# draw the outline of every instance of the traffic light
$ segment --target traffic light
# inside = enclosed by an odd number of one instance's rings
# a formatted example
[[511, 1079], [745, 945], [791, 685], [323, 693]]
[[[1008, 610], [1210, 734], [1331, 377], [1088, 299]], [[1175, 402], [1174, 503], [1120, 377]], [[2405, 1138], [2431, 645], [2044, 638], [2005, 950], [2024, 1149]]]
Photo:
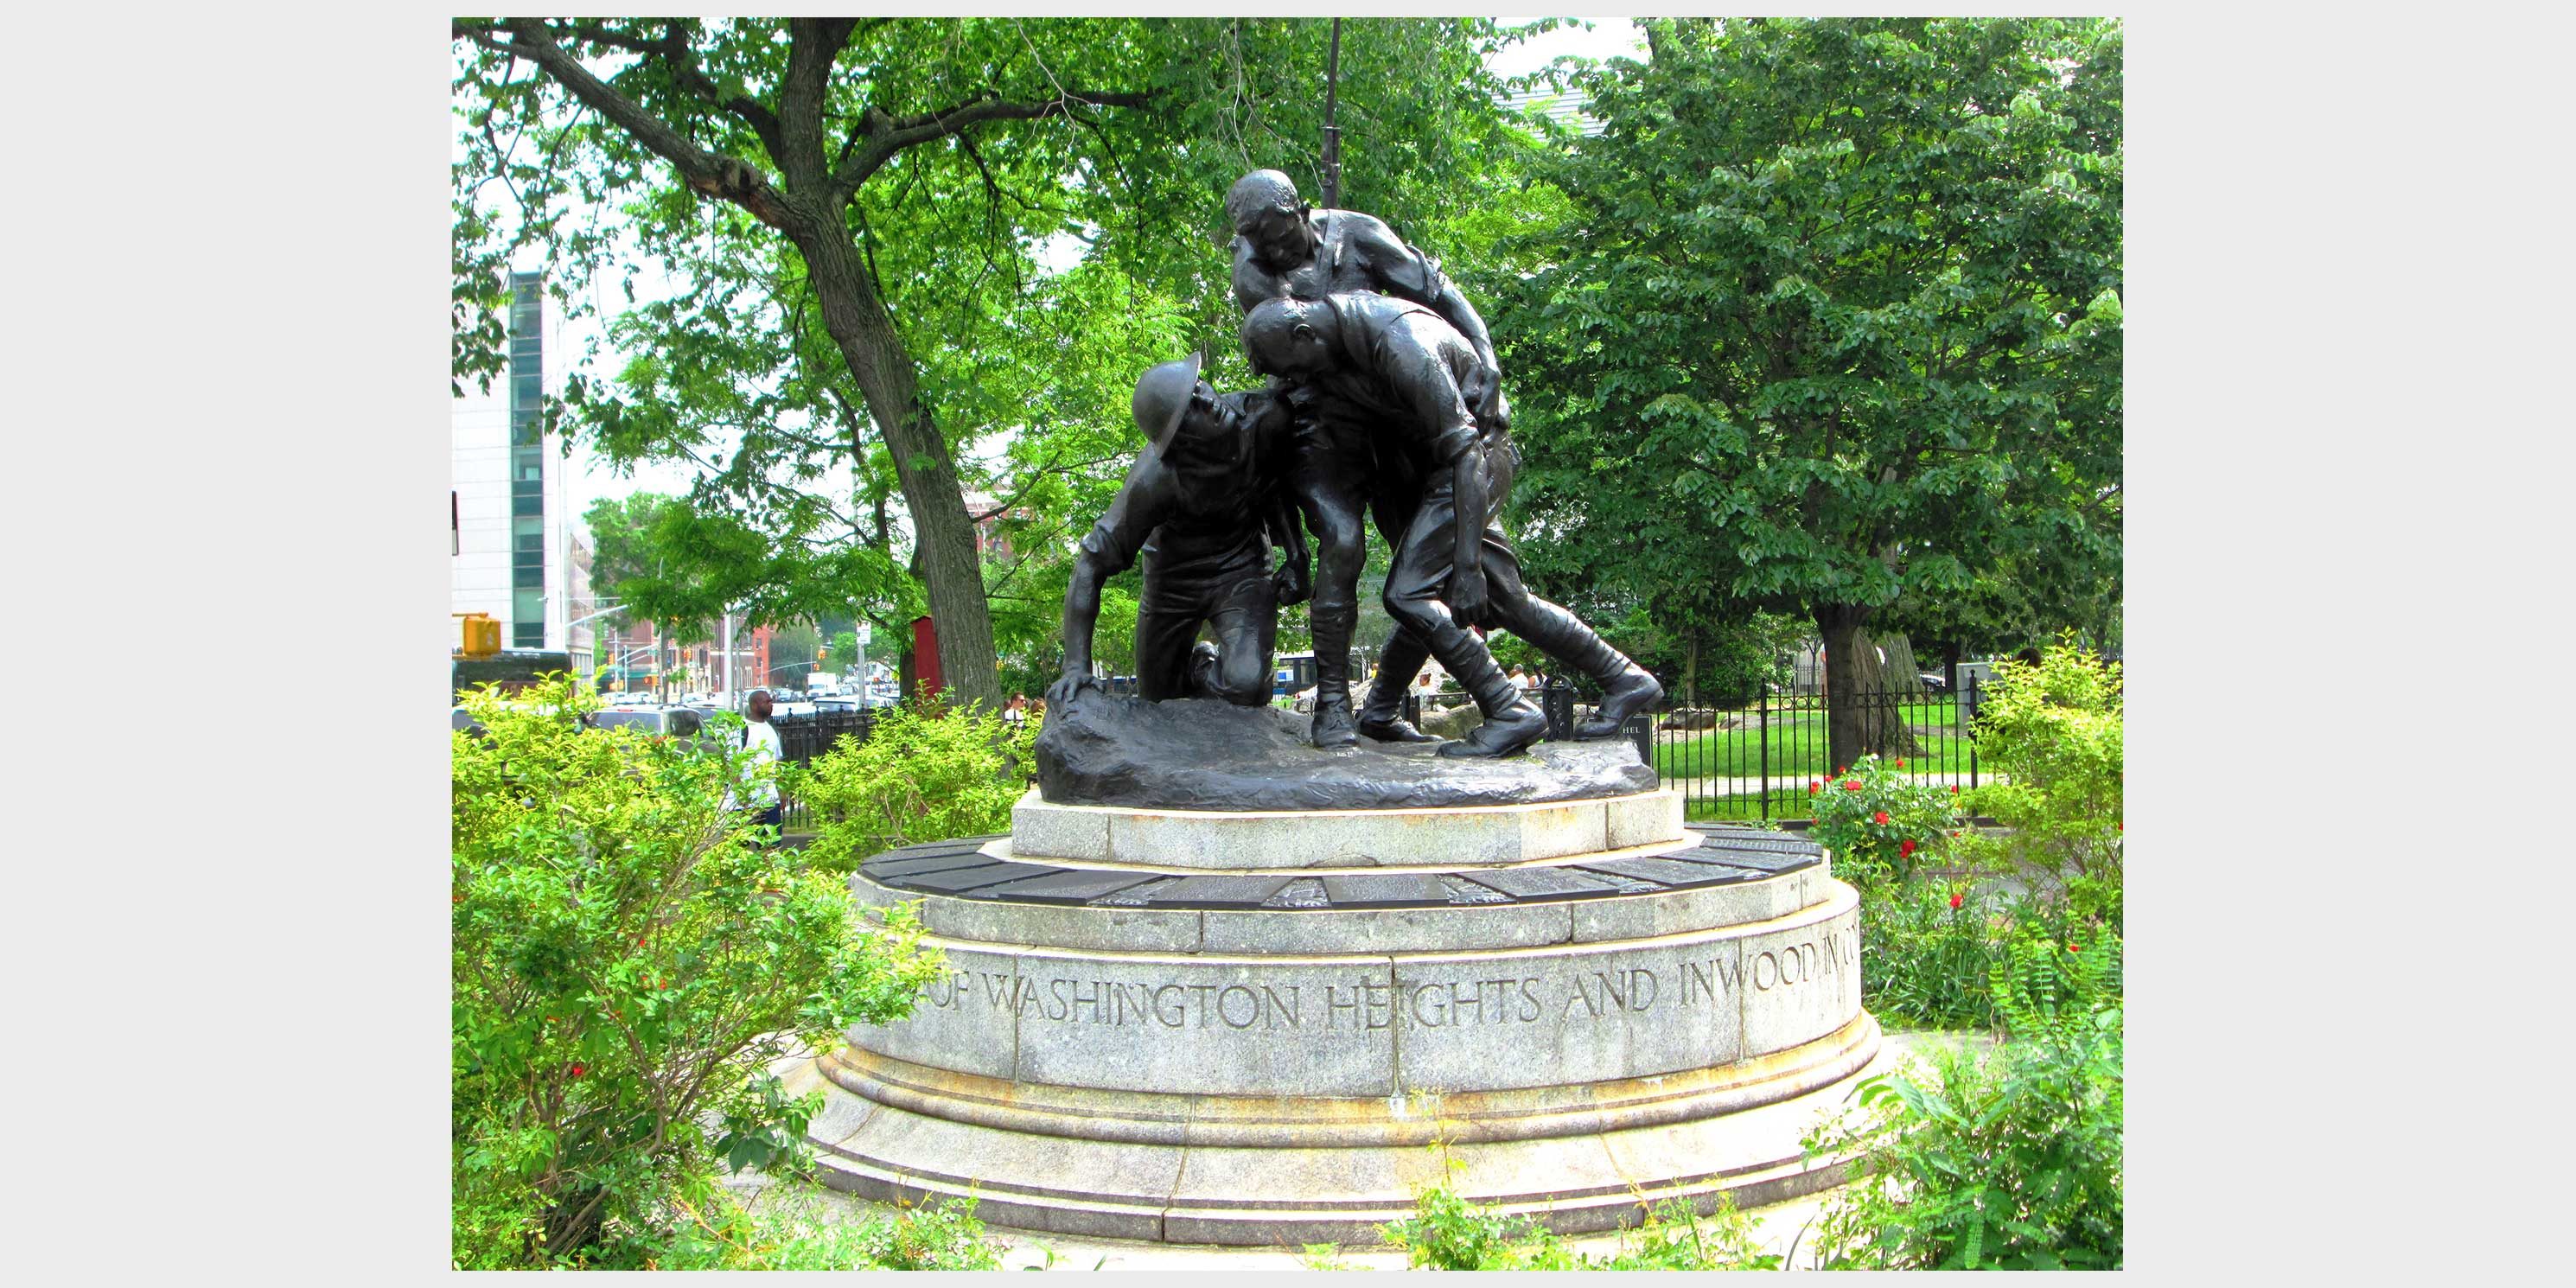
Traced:
[[462, 614], [462, 635], [459, 652], [468, 657], [486, 657], [496, 655], [500, 650], [500, 621], [480, 613]]

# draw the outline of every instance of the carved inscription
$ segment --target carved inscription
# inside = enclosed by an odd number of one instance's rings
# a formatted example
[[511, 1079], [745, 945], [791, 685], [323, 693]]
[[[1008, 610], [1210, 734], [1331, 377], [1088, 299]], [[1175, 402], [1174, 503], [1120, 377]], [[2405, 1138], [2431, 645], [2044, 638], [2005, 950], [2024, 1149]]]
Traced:
[[1035, 1022], [1155, 1029], [1344, 1033], [1403, 1027], [1434, 1029], [1524, 1025], [1551, 1018], [1562, 1023], [1608, 1022], [1666, 1013], [1732, 1009], [1746, 996], [1822, 987], [1831, 990], [1856, 967], [1857, 945], [1853, 929], [1836, 926], [1804, 940], [1745, 952], [1682, 957], [1649, 965], [1423, 979], [1406, 970], [1395, 979], [1356, 970], [1343, 981], [1268, 984], [1255, 979], [1227, 983], [1097, 978], [957, 968], [933, 978], [921, 990], [922, 1006], [949, 1011], [978, 1009]]

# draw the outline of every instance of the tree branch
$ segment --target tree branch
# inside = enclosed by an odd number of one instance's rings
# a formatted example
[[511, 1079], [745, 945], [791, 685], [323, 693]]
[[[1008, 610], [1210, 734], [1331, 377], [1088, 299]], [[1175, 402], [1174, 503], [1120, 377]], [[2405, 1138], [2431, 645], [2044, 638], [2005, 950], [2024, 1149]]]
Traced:
[[974, 125], [993, 120], [1034, 120], [1056, 115], [1070, 116], [1073, 105], [1142, 108], [1154, 101], [1152, 93], [1112, 93], [1070, 90], [1055, 98], [1038, 102], [1012, 102], [985, 96], [939, 111], [895, 119], [872, 107], [863, 115], [859, 127], [860, 148], [843, 150], [847, 160], [836, 171], [829, 191], [834, 205], [838, 205], [895, 155], [914, 145], [953, 135]]
[[643, 146], [672, 164], [690, 189], [741, 206], [763, 222], [786, 231], [804, 222], [755, 165], [701, 148], [657, 116], [594, 76], [580, 61], [556, 43], [547, 25], [535, 19], [510, 19], [498, 25], [510, 33], [509, 41], [494, 38], [491, 25], [453, 23], [452, 33], [486, 48], [528, 58], [572, 95], [624, 131]]

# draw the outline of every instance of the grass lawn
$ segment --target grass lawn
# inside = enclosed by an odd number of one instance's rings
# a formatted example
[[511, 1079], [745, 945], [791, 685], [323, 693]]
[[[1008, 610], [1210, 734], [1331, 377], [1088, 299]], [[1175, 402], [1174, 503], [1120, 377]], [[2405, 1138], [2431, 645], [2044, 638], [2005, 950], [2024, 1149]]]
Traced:
[[[1820, 709], [1786, 710], [1772, 709], [1767, 730], [1755, 726], [1759, 716], [1748, 716], [1747, 726], [1732, 730], [1696, 732], [1658, 730], [1654, 736], [1654, 768], [1666, 778], [1756, 778], [1764, 773], [1766, 741], [1768, 772], [1773, 778], [1822, 777], [1835, 768], [1827, 759], [1828, 742], [1824, 712]], [[1944, 697], [1904, 705], [1901, 714], [1921, 745], [1920, 754], [1906, 758], [1909, 772], [1966, 774], [1970, 747], [1958, 722], [1955, 698]]]

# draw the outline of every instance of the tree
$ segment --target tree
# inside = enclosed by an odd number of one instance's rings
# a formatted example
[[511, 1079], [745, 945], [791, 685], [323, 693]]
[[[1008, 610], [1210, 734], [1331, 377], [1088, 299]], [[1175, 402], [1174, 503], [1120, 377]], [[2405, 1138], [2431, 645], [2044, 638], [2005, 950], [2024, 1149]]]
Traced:
[[2033, 593], [2069, 592], [2117, 561], [2120, 470], [2120, 27], [2099, 21], [1849, 19], [1752, 22], [1648, 19], [1649, 62], [1619, 60], [1577, 76], [1606, 128], [1542, 171], [1571, 204], [1563, 222], [1535, 234], [1548, 265], [1515, 288], [1498, 326], [1529, 460], [1523, 513], [1547, 546], [1663, 612], [1698, 613], [1726, 603], [1803, 614], [1827, 646], [1831, 752], [1837, 763], [1901, 745], [1902, 725], [1854, 700], [1880, 680], [1864, 625], [1902, 598], [1962, 595], [2007, 563]]
[[[499, 335], [471, 310], [489, 298], [514, 247], [541, 243], [565, 270], [553, 286], [569, 302], [601, 273], [619, 268], [631, 294], [638, 257], [706, 270], [667, 318], [723, 378], [664, 384], [634, 422], [607, 411], [590, 418], [595, 433], [665, 432], [680, 423], [654, 411], [768, 410], [749, 397], [764, 377], [809, 357], [800, 346], [818, 330], [832, 364], [804, 392], [778, 391], [805, 419], [750, 417], [732, 429], [841, 439], [864, 476], [879, 451], [912, 530], [909, 571], [939, 629], [943, 671], [963, 699], [995, 699], [995, 627], [959, 461], [966, 440], [1027, 422], [1024, 403], [992, 422], [997, 394], [930, 359], [1017, 343], [1019, 354], [1046, 354], [1042, 331], [998, 324], [1023, 301], [1036, 247], [1065, 236], [1151, 297], [1180, 302], [1187, 335], [1213, 349], [1232, 332], [1216, 197], [1237, 173], [1266, 164], [1310, 173], [1326, 23], [1099, 19], [456, 20], [464, 157], [457, 168], [458, 377], [499, 370]], [[1345, 128], [1400, 212], [1438, 205], [1438, 177], [1499, 120], [1479, 56], [1506, 40], [1488, 20], [1355, 23], [1341, 108]], [[815, 541], [826, 515], [811, 505], [782, 522], [745, 524], [773, 540]], [[508, 220], [480, 205], [485, 184], [508, 189], [518, 208]], [[1102, 317], [1116, 282], [1069, 287]], [[724, 323], [753, 314], [740, 353], [726, 353]], [[756, 445], [742, 479], [746, 492], [774, 461]]]

